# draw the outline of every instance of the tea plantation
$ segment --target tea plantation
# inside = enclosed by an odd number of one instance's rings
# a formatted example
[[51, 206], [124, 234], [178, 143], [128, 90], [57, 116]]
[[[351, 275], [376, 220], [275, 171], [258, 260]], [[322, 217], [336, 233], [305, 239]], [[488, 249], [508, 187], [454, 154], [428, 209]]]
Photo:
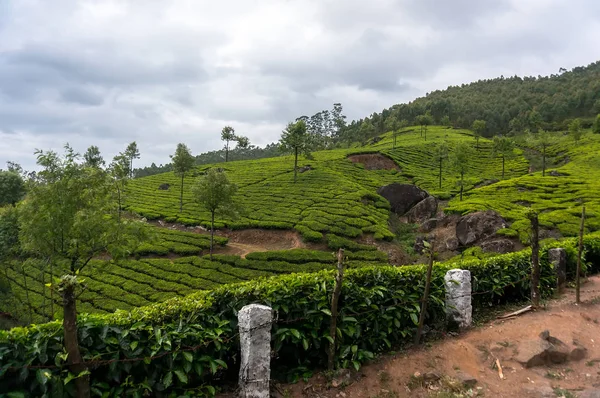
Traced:
[[577, 143], [570, 137], [561, 133], [555, 133], [555, 144], [548, 149], [548, 153], [560, 166], [547, 170], [544, 177], [541, 171], [503, 181], [467, 192], [462, 203], [456, 197], [450, 201], [446, 212], [462, 214], [479, 210], [494, 209], [512, 224], [507, 228], [498, 232], [508, 236], [519, 236], [525, 243], [528, 238], [528, 221], [525, 216], [525, 210], [532, 208], [539, 212], [540, 226], [550, 232], [550, 236], [573, 236], [578, 234], [582, 203], [586, 204], [586, 232], [600, 230], [600, 136], [588, 133]]
[[[318, 241], [327, 233], [354, 239], [364, 233], [372, 233], [376, 239], [392, 239], [393, 235], [388, 229], [389, 203], [376, 193], [378, 188], [393, 182], [413, 183], [441, 197], [449, 197], [458, 191], [458, 174], [447, 159], [443, 164], [442, 189], [438, 186], [439, 163], [434, 159], [434, 146], [446, 140], [451, 152], [457, 142], [466, 141], [475, 146], [473, 136], [467, 130], [453, 130], [440, 127], [429, 127], [426, 141], [415, 127], [398, 136], [394, 149], [392, 136], [389, 132], [376, 144], [353, 148], [315, 152], [312, 159], [301, 159], [299, 166], [310, 165], [311, 169], [299, 174], [297, 183], [293, 183], [293, 160], [290, 156], [249, 161], [232, 162], [200, 167], [184, 181], [184, 210], [179, 212], [179, 180], [172, 172], [133, 180], [129, 186], [126, 201], [127, 209], [151, 219], [162, 218], [170, 222], [208, 226], [209, 214], [194, 203], [191, 193], [195, 178], [211, 167], [223, 167], [231, 180], [239, 186], [238, 201], [244, 212], [238, 220], [219, 219], [217, 226], [235, 229], [247, 228], [294, 229], [300, 232], [305, 240]], [[482, 138], [465, 177], [466, 190], [484, 181], [498, 178], [501, 174], [501, 159], [491, 155], [491, 141]], [[348, 156], [363, 153], [382, 153], [391, 158], [400, 166], [400, 170], [366, 170], [362, 164], [349, 161]], [[527, 163], [519, 149], [506, 164], [506, 178], [520, 176], [527, 172]], [[169, 190], [159, 190], [162, 184], [170, 184]]]

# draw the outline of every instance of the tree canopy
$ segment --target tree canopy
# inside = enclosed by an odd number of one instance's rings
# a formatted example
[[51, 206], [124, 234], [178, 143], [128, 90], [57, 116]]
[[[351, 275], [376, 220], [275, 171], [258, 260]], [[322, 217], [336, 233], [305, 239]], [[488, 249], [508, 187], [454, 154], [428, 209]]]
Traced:
[[192, 170], [195, 160], [190, 151], [188, 147], [184, 143], [179, 143], [177, 147], [174, 155], [171, 155], [173, 170], [175, 174], [181, 177], [180, 196], [180, 213], [182, 210], [183, 204], [183, 200], [184, 178], [186, 173]]
[[22, 176], [12, 171], [0, 171], [0, 207], [7, 205], [14, 205], [24, 197], [25, 193], [25, 185]]

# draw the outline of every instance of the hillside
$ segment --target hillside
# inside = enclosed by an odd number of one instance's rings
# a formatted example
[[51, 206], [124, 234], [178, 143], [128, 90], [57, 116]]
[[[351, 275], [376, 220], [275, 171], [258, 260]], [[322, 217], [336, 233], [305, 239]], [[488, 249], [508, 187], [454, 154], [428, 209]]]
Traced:
[[[535, 131], [540, 127], [549, 130], [566, 129], [569, 118], [592, 118], [600, 113], [600, 60], [585, 67], [577, 67], [569, 71], [562, 70], [558, 73], [550, 76], [526, 77], [502, 77], [449, 87], [444, 90], [436, 90], [425, 96], [408, 103], [395, 105], [371, 116], [353, 122], [349, 125], [347, 135], [358, 135], [363, 121], [371, 122], [377, 134], [386, 130], [386, 119], [392, 116], [412, 123], [418, 115], [430, 111], [435, 124], [441, 123], [444, 116], [448, 116], [451, 124], [456, 127], [470, 128], [474, 120], [485, 120], [487, 125], [486, 136], [505, 134], [512, 131], [520, 135], [526, 128]], [[589, 119], [587, 127], [592, 123]]]

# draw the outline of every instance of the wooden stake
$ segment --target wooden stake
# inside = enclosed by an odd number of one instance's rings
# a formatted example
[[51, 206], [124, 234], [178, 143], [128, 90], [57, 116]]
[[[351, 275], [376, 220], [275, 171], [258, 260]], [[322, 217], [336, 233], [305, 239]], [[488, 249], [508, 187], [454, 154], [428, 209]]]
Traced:
[[415, 336], [414, 343], [416, 345], [420, 344], [421, 335], [423, 330], [425, 314], [427, 309], [427, 305], [429, 293], [433, 263], [434, 251], [433, 241], [429, 243], [428, 242], [424, 242], [429, 245], [429, 261], [427, 271], [425, 288], [421, 304], [421, 308], [418, 325], [417, 332]]
[[580, 302], [580, 277], [581, 263], [583, 248], [583, 236], [584, 232], [585, 214], [585, 205], [583, 205], [581, 219], [579, 235], [578, 256], [577, 260], [576, 279], [576, 303], [579, 304]]
[[504, 319], [520, 315], [527, 312], [532, 310], [533, 309], [532, 305], [529, 305], [529, 306], [511, 313], [496, 317], [498, 318], [496, 319]]
[[331, 338], [328, 356], [328, 370], [333, 371], [335, 362], [336, 340], [338, 309], [338, 303], [341, 292], [343, 277], [343, 269], [344, 249], [340, 248], [337, 255], [338, 262], [337, 267], [337, 272], [334, 289], [332, 296], [331, 313], [332, 317], [330, 327], [330, 336]]
[[538, 214], [532, 211], [529, 215], [529, 218], [531, 222], [532, 234], [532, 240], [531, 245], [532, 251], [531, 260], [532, 264], [531, 285], [531, 298], [533, 307], [536, 308], [540, 305], [540, 294], [539, 290], [540, 278], [539, 251], [539, 225]]
[[501, 365], [499, 361], [500, 360], [496, 358], [495, 362], [498, 372], [500, 379], [504, 379], [503, 371]]

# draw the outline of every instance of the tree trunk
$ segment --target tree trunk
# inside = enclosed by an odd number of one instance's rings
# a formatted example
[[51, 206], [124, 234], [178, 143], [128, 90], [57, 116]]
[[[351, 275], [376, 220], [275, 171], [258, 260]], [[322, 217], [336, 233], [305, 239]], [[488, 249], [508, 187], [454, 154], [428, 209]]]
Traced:
[[531, 297], [533, 307], [538, 307], [540, 302], [540, 294], [539, 290], [540, 278], [539, 251], [539, 227], [538, 216], [536, 212], [530, 216], [532, 231], [532, 240], [531, 244], [532, 252], [531, 258], [532, 264], [531, 289]]
[[439, 188], [441, 191], [442, 185], [442, 164], [443, 160], [440, 156], [439, 163]]
[[585, 204], [582, 209], [582, 213], [580, 227], [579, 235], [578, 252], [577, 264], [576, 275], [576, 303], [579, 304], [580, 302], [580, 282], [581, 264], [583, 248], [583, 236], [584, 232], [585, 212]]
[[[32, 305], [29, 296], [29, 290], [28, 288], [26, 275], [24, 263], [21, 263], [21, 268], [23, 276], [25, 293], [27, 302], [27, 305], [29, 309], [29, 324], [33, 323], [33, 314]], [[43, 285], [43, 280], [42, 282], [42, 287]]]
[[426, 142], [427, 127], [427, 125], [425, 125], [424, 128], [424, 139]]
[[338, 254], [337, 274], [335, 281], [334, 290], [332, 294], [331, 313], [332, 317], [330, 325], [330, 336], [333, 341], [330, 341], [330, 345], [328, 355], [328, 370], [333, 371], [335, 359], [336, 338], [338, 310], [338, 304], [342, 286], [343, 276], [343, 263], [344, 249], [339, 249]]
[[229, 146], [229, 141], [226, 141], [226, 145], [225, 149], [226, 153], [226, 157], [225, 162], [228, 162], [228, 153], [229, 149], [228, 144]]
[[[75, 286], [71, 284], [66, 284], [62, 293], [64, 316], [63, 324], [64, 334], [64, 344], [68, 357], [69, 370], [76, 376], [87, 369], [85, 364], [83, 364], [78, 341], [77, 326], [77, 314], [76, 309]], [[90, 397], [89, 375], [85, 375], [75, 379], [76, 394], [78, 398], [85, 398]]]
[[545, 171], [546, 165], [545, 167], [546, 153], [546, 148], [547, 147], [543, 146], [543, 150], [542, 165], [542, 175], [545, 176]]
[[463, 186], [464, 172], [461, 172], [460, 190], [460, 201], [464, 200], [463, 199]]
[[503, 153], [502, 158], [502, 179], [504, 179], [505, 175], [505, 157]]
[[298, 153], [298, 149], [296, 146], [295, 150], [295, 154], [294, 171], [294, 183], [296, 183], [297, 177], [297, 171]]
[[182, 211], [183, 200], [183, 196], [184, 178], [184, 173], [182, 173], [181, 180], [180, 198], [180, 214]]
[[422, 298], [420, 315], [418, 325], [417, 332], [415, 336], [414, 343], [416, 345], [420, 344], [421, 335], [423, 329], [425, 316], [427, 309], [428, 299], [430, 287], [431, 279], [433, 264], [434, 250], [432, 241], [429, 248], [429, 259], [426, 277], [425, 290]]
[[395, 149], [396, 145], [397, 133], [394, 133], [393, 138], [393, 149]]
[[210, 258], [212, 261], [213, 257], [213, 253], [214, 237], [214, 225], [215, 211], [212, 211], [211, 214], [211, 230], [210, 249]]

